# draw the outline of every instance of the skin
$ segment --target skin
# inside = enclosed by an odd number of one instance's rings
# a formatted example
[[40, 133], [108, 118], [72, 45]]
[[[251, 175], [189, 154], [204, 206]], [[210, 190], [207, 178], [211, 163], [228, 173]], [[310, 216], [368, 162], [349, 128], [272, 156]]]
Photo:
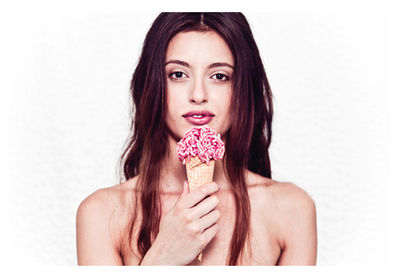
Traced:
[[[141, 265], [204, 265], [223, 264], [229, 244], [226, 240], [231, 235], [234, 221], [232, 217], [233, 202], [231, 188], [223, 168], [223, 160], [216, 161], [214, 173], [214, 182], [204, 185], [189, 193], [187, 185], [185, 168], [176, 155], [176, 143], [192, 125], [181, 116], [191, 110], [207, 110], [216, 115], [208, 125], [221, 134], [222, 140], [231, 123], [229, 116], [229, 107], [232, 96], [232, 83], [230, 79], [233, 69], [228, 66], [208, 67], [213, 63], [222, 62], [234, 67], [232, 54], [223, 39], [215, 31], [179, 33], [171, 40], [166, 53], [166, 63], [168, 109], [166, 122], [170, 132], [169, 139], [169, 152], [163, 164], [161, 183], [161, 193], [162, 213], [159, 232], [153, 241], [152, 246], [143, 259]], [[305, 191], [291, 183], [277, 182], [246, 170], [246, 179], [252, 212], [250, 219], [254, 235], [252, 250], [256, 253], [251, 257], [247, 255], [242, 264], [314, 265], [316, 261], [317, 244], [315, 204]], [[123, 243], [124, 237], [121, 231], [128, 218], [128, 212], [119, 206], [126, 205], [129, 210], [133, 206], [130, 199], [134, 194], [137, 176], [119, 185], [101, 189], [89, 196], [80, 204], [77, 214], [77, 243], [78, 265], [106, 265], [139, 264], [139, 258], [134, 255], [127, 256]], [[203, 262], [199, 263], [196, 256], [203, 251]], [[133, 247], [136, 243], [137, 231], [134, 231]]]

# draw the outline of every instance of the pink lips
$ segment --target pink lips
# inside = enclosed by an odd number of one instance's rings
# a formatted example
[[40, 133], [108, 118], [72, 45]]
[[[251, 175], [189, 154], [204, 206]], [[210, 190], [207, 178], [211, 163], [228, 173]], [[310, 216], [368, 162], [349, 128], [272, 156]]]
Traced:
[[195, 125], [203, 125], [208, 123], [212, 120], [214, 116], [215, 115], [208, 111], [193, 111], [189, 112], [182, 116], [186, 119], [186, 120]]

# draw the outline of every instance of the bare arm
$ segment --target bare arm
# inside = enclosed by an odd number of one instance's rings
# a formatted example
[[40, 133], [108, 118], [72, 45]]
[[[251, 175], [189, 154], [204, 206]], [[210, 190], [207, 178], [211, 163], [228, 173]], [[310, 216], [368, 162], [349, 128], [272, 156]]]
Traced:
[[317, 257], [317, 239], [316, 216], [316, 209], [314, 201], [308, 196], [308, 194], [298, 187], [292, 184], [286, 186], [285, 197], [280, 204], [281, 210], [283, 214], [282, 219], [282, 230], [284, 243], [284, 247], [279, 260], [278, 265], [315, 265]]
[[112, 212], [110, 200], [107, 196], [107, 192], [103, 189], [97, 191], [82, 201], [78, 209], [76, 217], [76, 233], [78, 265], [122, 265], [123, 263], [114, 240], [110, 225]]

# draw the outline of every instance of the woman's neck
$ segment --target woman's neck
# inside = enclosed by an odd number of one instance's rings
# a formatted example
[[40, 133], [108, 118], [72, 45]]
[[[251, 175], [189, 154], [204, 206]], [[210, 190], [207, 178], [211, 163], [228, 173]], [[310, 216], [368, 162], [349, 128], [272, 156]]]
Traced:
[[[178, 158], [176, 151], [177, 147], [177, 143], [173, 137], [169, 136], [168, 139], [169, 142], [167, 154], [162, 166], [161, 182], [161, 189], [162, 193], [180, 193], [182, 189], [185, 180], [187, 180], [186, 171], [186, 167]], [[223, 164], [224, 159], [220, 160], [215, 160], [215, 166], [213, 180], [223, 189], [230, 189], [228, 179], [224, 171]]]

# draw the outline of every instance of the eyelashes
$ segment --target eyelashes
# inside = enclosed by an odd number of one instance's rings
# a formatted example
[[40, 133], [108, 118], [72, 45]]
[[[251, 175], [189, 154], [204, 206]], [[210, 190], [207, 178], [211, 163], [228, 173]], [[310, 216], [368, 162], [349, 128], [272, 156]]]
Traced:
[[[184, 78], [184, 76], [188, 77], [186, 74], [181, 71], [176, 71], [171, 73], [167, 76], [173, 80], [180, 80]], [[230, 78], [226, 75], [221, 73], [217, 73], [215, 74], [214, 74], [210, 77], [216, 77], [212, 79], [214, 79], [218, 81], [219, 82], [225, 82], [230, 80]]]
[[228, 81], [229, 79], [229, 77], [223, 74], [219, 73], [212, 75], [214, 76], [221, 77], [221, 79], [217, 78], [217, 80], [221, 80], [221, 81], [225, 80]]
[[[181, 76], [185, 75], [187, 78], [187, 75], [182, 72], [178, 71], [174, 72], [173, 72], [168, 75], [170, 78], [175, 79], [180, 79], [184, 78]], [[172, 76], [176, 75], [175, 76], [175, 77]], [[179, 77], [176, 77], [177, 76]]]

